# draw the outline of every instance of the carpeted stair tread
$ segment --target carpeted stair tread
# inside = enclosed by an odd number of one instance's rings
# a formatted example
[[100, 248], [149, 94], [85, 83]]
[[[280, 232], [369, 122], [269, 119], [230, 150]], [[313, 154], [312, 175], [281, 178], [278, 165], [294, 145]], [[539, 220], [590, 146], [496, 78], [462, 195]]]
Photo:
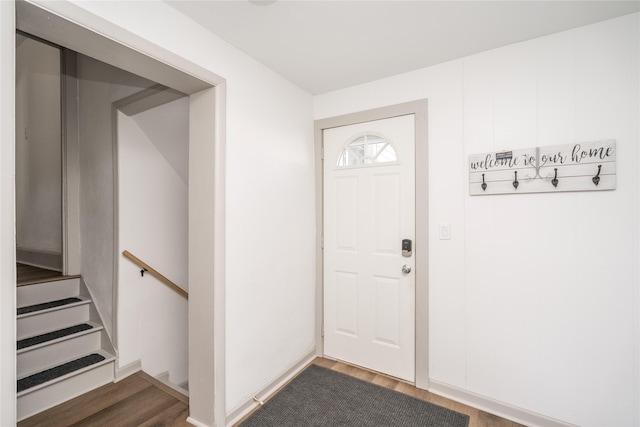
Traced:
[[29, 306], [21, 307], [17, 309], [17, 315], [20, 315], [34, 312], [62, 306], [83, 301], [79, 298], [75, 297], [71, 297], [62, 299], [33, 305]]
[[88, 330], [93, 328], [93, 326], [85, 323], [83, 324], [76, 325], [62, 329], [31, 337], [20, 340], [17, 343], [17, 348], [18, 350], [67, 336], [80, 332]]
[[17, 392], [19, 393], [23, 391], [60, 377], [105, 360], [105, 357], [99, 354], [94, 353], [40, 372], [28, 376], [17, 381]]

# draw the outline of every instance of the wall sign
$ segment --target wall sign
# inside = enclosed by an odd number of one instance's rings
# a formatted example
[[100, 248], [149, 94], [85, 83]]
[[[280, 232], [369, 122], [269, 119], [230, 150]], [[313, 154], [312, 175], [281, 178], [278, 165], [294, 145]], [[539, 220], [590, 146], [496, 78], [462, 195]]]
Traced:
[[509, 194], [543, 192], [612, 190], [616, 188], [616, 140], [603, 141], [523, 149], [490, 153], [469, 155], [469, 195]]

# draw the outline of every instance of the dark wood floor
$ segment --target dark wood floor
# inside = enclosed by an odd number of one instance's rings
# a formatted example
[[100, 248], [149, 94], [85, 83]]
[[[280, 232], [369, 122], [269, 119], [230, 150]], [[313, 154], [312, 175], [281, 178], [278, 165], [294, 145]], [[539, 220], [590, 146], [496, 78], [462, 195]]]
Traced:
[[[123, 427], [146, 426], [165, 426], [186, 427], [191, 425], [186, 420], [188, 416], [188, 398], [159, 382], [142, 371], [116, 383], [107, 385], [18, 423], [18, 427], [55, 426], [116, 426]], [[469, 427], [525, 427], [516, 423], [431, 393], [390, 377], [343, 363], [318, 357], [313, 363], [403, 393], [469, 415], [470, 419]], [[234, 425], [238, 426], [249, 415]]]
[[135, 427], [165, 426], [186, 427], [192, 425], [186, 422], [188, 415], [188, 398], [161, 383], [143, 372], [139, 372], [116, 383], [109, 384], [36, 415], [18, 423], [18, 427], [53, 426], [59, 427], [66, 426], [104, 426]]
[[17, 263], [16, 267], [17, 275], [17, 284], [18, 286], [55, 280], [63, 277], [61, 272], [49, 270], [24, 264]]

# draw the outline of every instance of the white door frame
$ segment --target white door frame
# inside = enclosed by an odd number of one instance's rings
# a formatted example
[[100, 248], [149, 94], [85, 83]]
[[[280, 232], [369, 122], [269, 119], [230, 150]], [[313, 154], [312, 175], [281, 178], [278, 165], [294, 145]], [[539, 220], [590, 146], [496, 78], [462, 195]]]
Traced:
[[[15, 47], [14, 36], [17, 29], [139, 75], [190, 95], [189, 224], [189, 277], [191, 281], [189, 307], [190, 422], [222, 426], [226, 424], [224, 339], [225, 327], [224, 299], [225, 277], [225, 206], [226, 80], [204, 68], [111, 23], [70, 2], [37, 2], [24, 1], [8, 2], [0, 1], [0, 17], [2, 21], [1, 102], [2, 161], [2, 200], [11, 200], [13, 193], [13, 154], [15, 145], [13, 120], [14, 104], [13, 76]], [[1, 233], [4, 237], [0, 250], [3, 284], [2, 313], [15, 313], [15, 246], [13, 235], [14, 223], [13, 204], [2, 204]], [[2, 358], [0, 374], [4, 385], [0, 390], [3, 425], [15, 423], [15, 358]], [[3, 345], [3, 354], [15, 354], [15, 314], [6, 320], [3, 316], [1, 341]], [[114, 284], [114, 313], [117, 312], [117, 288]], [[18, 21], [14, 20], [14, 5], [19, 13]], [[12, 270], [4, 270], [12, 264]]]
[[324, 353], [323, 330], [322, 332], [324, 304], [323, 295], [323, 211], [324, 206], [323, 193], [323, 130], [331, 128], [411, 114], [415, 115], [415, 192], [416, 219], [415, 238], [416, 255], [415, 264], [416, 277], [415, 296], [415, 364], [415, 386], [422, 389], [429, 389], [429, 362], [428, 315], [429, 303], [428, 296], [429, 258], [428, 161], [427, 99], [421, 100], [328, 118], [315, 121], [314, 139], [316, 182], [315, 188], [316, 198], [316, 309], [316, 355], [322, 357]]

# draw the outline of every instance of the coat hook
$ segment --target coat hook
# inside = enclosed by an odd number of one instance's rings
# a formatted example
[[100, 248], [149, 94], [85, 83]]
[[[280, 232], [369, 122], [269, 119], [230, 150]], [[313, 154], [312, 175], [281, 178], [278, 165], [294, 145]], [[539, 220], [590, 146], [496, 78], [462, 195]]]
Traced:
[[513, 185], [516, 190], [517, 190], [518, 186], [519, 186], [519, 182], [517, 178], [517, 171], [514, 171], [515, 179], [514, 177]]
[[600, 175], [599, 177], [601, 170], [601, 166], [603, 165], [598, 165], [598, 171], [596, 175], [592, 178], [593, 183], [597, 186], [599, 184], [600, 180]]
[[558, 183], [557, 174], [557, 168], [554, 168], [555, 175], [551, 182], [554, 187], [557, 187]]
[[481, 186], [484, 192], [486, 190], [487, 186], [486, 182], [485, 181], [485, 174], [482, 174], [482, 182]]
[[143, 268], [141, 271], [140, 269], [141, 277], [144, 277], [144, 273], [148, 271], [146, 268]]

